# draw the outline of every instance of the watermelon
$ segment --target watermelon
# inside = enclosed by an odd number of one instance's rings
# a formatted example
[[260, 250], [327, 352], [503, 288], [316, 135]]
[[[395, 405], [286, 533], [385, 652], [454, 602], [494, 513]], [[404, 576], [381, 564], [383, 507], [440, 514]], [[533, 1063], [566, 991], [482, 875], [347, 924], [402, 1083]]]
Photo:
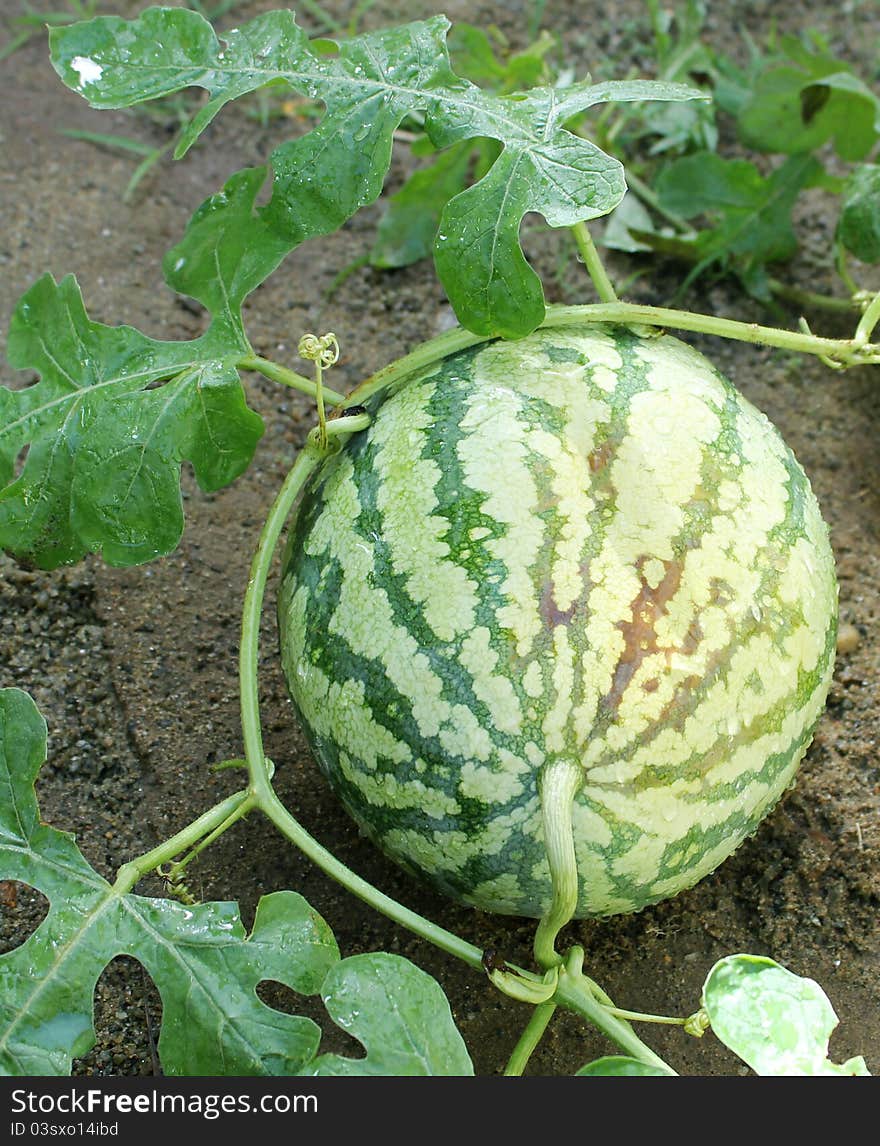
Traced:
[[391, 859], [459, 901], [487, 911], [540, 918], [552, 895], [540, 800], [540, 779], [553, 761], [574, 761], [582, 776], [571, 811], [580, 918], [630, 912], [680, 892], [714, 870], [756, 828], [792, 782], [824, 705], [834, 661], [838, 591], [827, 529], [807, 478], [775, 428], [703, 356], [673, 336], [643, 336], [623, 327], [583, 325], [542, 329], [519, 341], [493, 341], [452, 355], [366, 400], [373, 422], [317, 470], [295, 511], [283, 562], [279, 615], [282, 661], [293, 703], [323, 773], [359, 826]]

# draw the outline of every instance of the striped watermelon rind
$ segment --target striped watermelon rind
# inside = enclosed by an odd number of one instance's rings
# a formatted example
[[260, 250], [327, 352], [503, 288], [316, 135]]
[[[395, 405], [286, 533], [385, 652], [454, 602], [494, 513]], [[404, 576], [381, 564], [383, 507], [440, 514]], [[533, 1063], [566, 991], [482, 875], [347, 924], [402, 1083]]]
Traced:
[[306, 489], [291, 524], [278, 603], [282, 659], [293, 703], [323, 773], [361, 828], [396, 862], [458, 900], [489, 911], [540, 918], [552, 896], [539, 797], [539, 777], [547, 761], [577, 760], [585, 777], [572, 811], [580, 917], [630, 912], [675, 894], [714, 870], [761, 822], [792, 782], [824, 705], [834, 662], [838, 593], [828, 533], [805, 474], [775, 429], [695, 350], [669, 335], [642, 337], [624, 327], [587, 326], [543, 329], [518, 342], [493, 341], [455, 354], [366, 399], [373, 423], [321, 466]]

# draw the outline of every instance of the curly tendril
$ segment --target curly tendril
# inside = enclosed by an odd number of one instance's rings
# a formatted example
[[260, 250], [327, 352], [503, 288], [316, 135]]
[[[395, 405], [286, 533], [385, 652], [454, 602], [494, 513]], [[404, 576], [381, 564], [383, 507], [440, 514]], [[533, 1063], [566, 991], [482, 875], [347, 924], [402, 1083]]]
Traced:
[[298, 353], [301, 358], [318, 363], [324, 369], [330, 368], [338, 361], [340, 353], [339, 343], [335, 334], [331, 332], [321, 336], [317, 336], [311, 333], [304, 334], [298, 342]]

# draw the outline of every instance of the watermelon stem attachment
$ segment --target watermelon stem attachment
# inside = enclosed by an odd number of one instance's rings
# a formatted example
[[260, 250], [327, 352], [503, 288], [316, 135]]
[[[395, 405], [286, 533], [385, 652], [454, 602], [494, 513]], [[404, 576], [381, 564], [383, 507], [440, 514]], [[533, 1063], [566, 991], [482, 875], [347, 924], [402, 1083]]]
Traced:
[[544, 840], [552, 883], [552, 897], [550, 905], [539, 923], [534, 940], [534, 954], [539, 966], [548, 969], [563, 962], [555, 947], [555, 941], [560, 931], [573, 917], [577, 908], [579, 885], [572, 821], [574, 800], [583, 782], [582, 766], [570, 759], [558, 758], [549, 761], [542, 768], [539, 780], [539, 791], [543, 820]]

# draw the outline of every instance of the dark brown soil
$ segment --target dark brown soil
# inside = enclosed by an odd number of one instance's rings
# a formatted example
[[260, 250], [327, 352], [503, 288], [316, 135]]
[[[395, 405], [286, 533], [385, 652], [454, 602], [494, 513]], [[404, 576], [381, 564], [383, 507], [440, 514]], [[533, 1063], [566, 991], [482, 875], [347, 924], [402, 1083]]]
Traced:
[[[862, 1054], [880, 1071], [880, 932], [878, 713], [880, 578], [879, 374], [870, 368], [836, 374], [815, 360], [722, 341], [693, 339], [776, 424], [808, 472], [826, 516], [839, 563], [841, 623], [847, 630], [827, 708], [795, 788], [735, 856], [693, 890], [635, 916], [571, 926], [570, 937], [585, 944], [590, 971], [620, 1005], [644, 1011], [688, 1013], [697, 1007], [703, 977], [716, 959], [738, 950], [766, 954], [823, 984], [842, 1022], [832, 1040], [833, 1058]], [[139, 569], [111, 570], [95, 559], [51, 574], [25, 571], [0, 558], [0, 683], [29, 690], [49, 722], [50, 760], [37, 786], [44, 820], [75, 833], [86, 856], [104, 874], [162, 840], [232, 789], [236, 779], [209, 766], [241, 753], [236, 672], [238, 618], [249, 562], [263, 515], [313, 420], [309, 401], [249, 377], [249, 399], [265, 418], [266, 432], [251, 470], [227, 491], [207, 497], [184, 472], [188, 527], [178, 553]], [[59, 134], [60, 128], [112, 132], [161, 145], [170, 138], [174, 118], [92, 110], [61, 86], [50, 67], [42, 34], [4, 60], [1, 326], [5, 329], [16, 298], [44, 271], [76, 274], [93, 319], [129, 323], [162, 338], [192, 338], [204, 322], [161, 284], [160, 261], [198, 203], [239, 167], [261, 161], [297, 123], [281, 119], [262, 124], [243, 106], [225, 110], [204, 142], [181, 163], [158, 165], [129, 204], [122, 199], [133, 159]], [[333, 384], [346, 388], [447, 326], [451, 314], [429, 264], [389, 274], [358, 268], [327, 298], [334, 276], [366, 252], [381, 208], [371, 206], [336, 236], [301, 247], [249, 302], [246, 321], [256, 348], [290, 362], [304, 330], [336, 330], [345, 351]], [[201, 898], [238, 899], [249, 922], [259, 895], [281, 888], [299, 889], [330, 922], [344, 954], [373, 950], [399, 951], [439, 978], [480, 1074], [499, 1074], [525, 1022], [526, 1009], [498, 994], [485, 979], [385, 920], [327, 879], [258, 817], [229, 831], [193, 869], [191, 884]], [[309, 829], [353, 868], [387, 892], [477, 944], [528, 964], [532, 926], [455, 907], [412, 883], [362, 840], [321, 779], [293, 722], [278, 665], [271, 603], [265, 625], [262, 687], [267, 751], [278, 765], [279, 791]], [[880, 14], [872, 3], [725, 2], [711, 6], [708, 35], [729, 52], [742, 24], [760, 41], [774, 22], [784, 30], [822, 29], [836, 51], [872, 80]], [[82, 1074], [149, 1074], [155, 1070], [151, 1039], [160, 1016], [156, 993], [136, 963], [119, 960], [101, 978], [96, 997], [98, 1043], [74, 1068]], [[549, 0], [542, 25], [561, 33], [565, 59], [581, 75], [610, 55], [616, 77], [648, 71], [643, 5]], [[829, 203], [818, 191], [800, 213], [803, 253], [782, 274], [804, 289], [831, 291]], [[561, 1016], [531, 1061], [530, 1074], [569, 1074], [610, 1047], [573, 1017]], [[746, 1071], [711, 1034], [699, 1041], [659, 1027], [645, 1038], [682, 1073], [712, 1075]], [[553, 301], [589, 300], [586, 280], [573, 259], [556, 274], [564, 239], [529, 228], [528, 245]], [[449, 18], [501, 26], [516, 46], [525, 45], [529, 16], [540, 4], [448, 2]], [[25, 939], [43, 909], [29, 889], [4, 888], [1, 940], [7, 950]], [[731, 287], [695, 290], [686, 305], [750, 321], [767, 317]], [[681, 272], [657, 265], [633, 283], [629, 297], [661, 305], [672, 297]], [[423, 0], [380, 0], [362, 19], [366, 29], [433, 12]], [[229, 25], [278, 5], [250, 0], [224, 19]], [[848, 322], [810, 314], [815, 329], [845, 337]], [[400, 151], [388, 185], [397, 186], [410, 159]], [[609, 260], [620, 281], [635, 268], [622, 257]], [[107, 2], [101, 10], [132, 14], [143, 5]], [[325, 8], [347, 20], [352, 5], [325, 0]], [[344, 1039], [325, 1021], [327, 1048], [343, 1047]], [[0, 0], [6, 15], [18, 14], [18, 0]], [[3, 381], [21, 382], [7, 366]]]

